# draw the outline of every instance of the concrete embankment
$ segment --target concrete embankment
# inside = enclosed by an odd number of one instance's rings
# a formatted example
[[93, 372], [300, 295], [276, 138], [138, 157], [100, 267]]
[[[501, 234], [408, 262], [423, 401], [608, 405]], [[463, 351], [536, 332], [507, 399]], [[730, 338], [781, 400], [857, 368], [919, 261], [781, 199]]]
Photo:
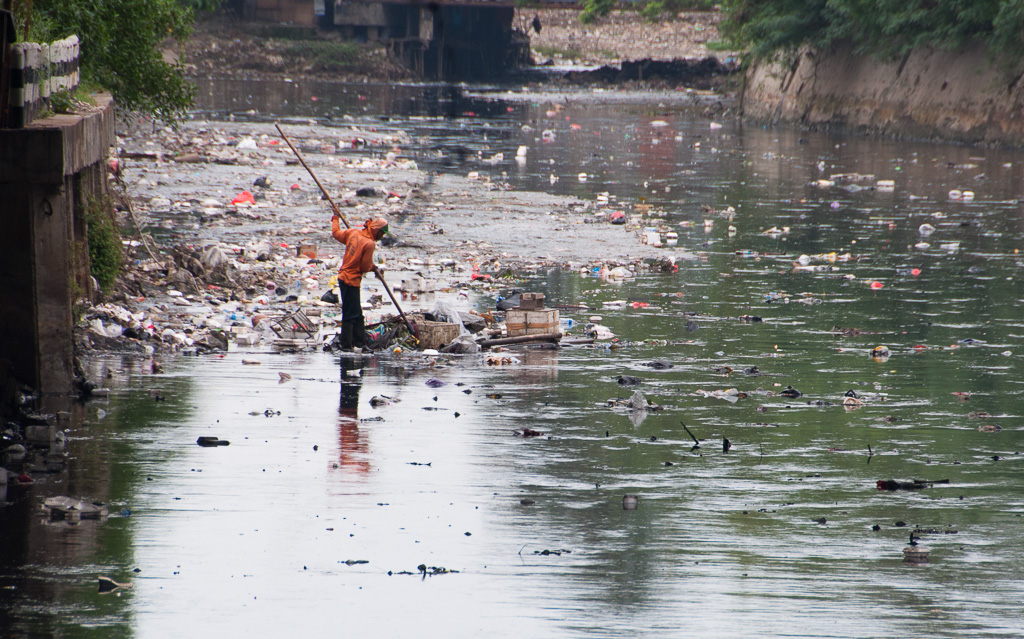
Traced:
[[912, 138], [934, 138], [973, 144], [1024, 146], [1024, 90], [1019, 69], [1012, 72], [990, 57], [987, 48], [978, 46], [955, 52], [919, 49], [902, 59], [885, 63], [853, 53], [852, 46], [845, 44], [827, 52], [803, 51], [792, 66], [760, 64], [748, 70], [743, 101], [743, 115], [758, 121], [774, 123], [785, 122], [811, 127]]
[[77, 114], [60, 114], [31, 122], [26, 128], [0, 130], [0, 210], [4, 215], [4, 234], [0, 241], [0, 278], [5, 283], [0, 299], [0, 383], [15, 379], [41, 392], [43, 408], [61, 407], [71, 394], [74, 371], [74, 354], [72, 346], [73, 300], [93, 293], [87, 246], [89, 201], [101, 201], [107, 192], [107, 157], [115, 139], [113, 102], [109, 94], [97, 94], [96, 105], [84, 108]]

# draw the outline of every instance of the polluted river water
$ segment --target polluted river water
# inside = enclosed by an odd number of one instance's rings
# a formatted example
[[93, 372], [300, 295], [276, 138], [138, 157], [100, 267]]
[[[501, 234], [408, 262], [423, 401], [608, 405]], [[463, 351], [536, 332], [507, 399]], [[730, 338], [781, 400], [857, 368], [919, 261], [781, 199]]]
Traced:
[[[1024, 518], [1022, 410], [1022, 186], [1024, 155], [1016, 152], [768, 129], [717, 119], [649, 94], [462, 92], [451, 88], [220, 83], [201, 87], [202, 119], [316, 118], [323, 128], [365, 122], [407, 130], [418, 142], [424, 169], [457, 173], [480, 171], [519, 190], [651, 205], [679, 242], [658, 250], [676, 267], [617, 281], [601, 276], [602, 245], [570, 247], [580, 266], [525, 272], [509, 286], [543, 293], [578, 337], [594, 315], [616, 337], [580, 347], [508, 349], [517, 362], [487, 367], [480, 355], [442, 357], [275, 352], [265, 346], [165, 359], [158, 375], [148, 359], [89, 355], [86, 374], [110, 387], [110, 396], [86, 403], [67, 435], [69, 468], [0, 513], [0, 635], [7, 637], [297, 636], [301, 635], [392, 636], [1010, 637], [1024, 635]], [[42, 497], [63, 494], [106, 502], [111, 517], [70, 526], [40, 516]], [[523, 255], [553, 253], [560, 239], [541, 222], [521, 242]], [[637, 390], [661, 409], [641, 411], [608, 404]], [[907, 564], [903, 552], [915, 529], [929, 560]], [[97, 593], [99, 575], [132, 586]], [[494, 294], [470, 294], [476, 309], [494, 308]], [[230, 440], [229, 446], [197, 447], [200, 435]], [[611, 235], [628, 233], [595, 216]], [[521, 146], [528, 147], [527, 162], [512, 162]]]

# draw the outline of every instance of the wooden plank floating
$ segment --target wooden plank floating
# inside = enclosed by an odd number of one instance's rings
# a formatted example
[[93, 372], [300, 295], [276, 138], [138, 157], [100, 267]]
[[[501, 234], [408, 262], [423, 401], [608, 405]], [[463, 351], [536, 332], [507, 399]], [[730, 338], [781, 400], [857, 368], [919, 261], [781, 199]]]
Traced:
[[482, 348], [493, 346], [537, 342], [558, 342], [563, 335], [559, 332], [550, 333], [526, 335], [478, 341], [478, 345]]

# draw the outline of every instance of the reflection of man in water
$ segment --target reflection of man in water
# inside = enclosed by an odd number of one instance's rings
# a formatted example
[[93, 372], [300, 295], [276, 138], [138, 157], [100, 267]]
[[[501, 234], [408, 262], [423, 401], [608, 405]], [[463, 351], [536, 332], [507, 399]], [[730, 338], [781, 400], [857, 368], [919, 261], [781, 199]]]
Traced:
[[340, 451], [340, 460], [341, 468], [355, 471], [361, 474], [369, 473], [370, 466], [366, 458], [368, 451], [367, 442], [360, 432], [358, 410], [363, 360], [361, 356], [344, 355], [341, 359], [341, 384], [339, 413]]

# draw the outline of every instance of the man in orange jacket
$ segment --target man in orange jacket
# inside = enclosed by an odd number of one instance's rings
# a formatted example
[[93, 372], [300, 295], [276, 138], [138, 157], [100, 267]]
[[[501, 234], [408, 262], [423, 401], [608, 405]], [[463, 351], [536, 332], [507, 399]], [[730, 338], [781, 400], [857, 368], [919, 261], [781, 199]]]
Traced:
[[388, 231], [388, 221], [382, 218], [368, 219], [362, 228], [341, 229], [339, 216], [335, 214], [332, 219], [332, 237], [346, 246], [338, 277], [342, 310], [341, 351], [351, 351], [355, 347], [362, 348], [366, 346], [364, 319], [361, 306], [360, 291], [362, 276], [373, 270], [380, 278], [380, 274], [373, 263], [373, 255], [376, 244]]

